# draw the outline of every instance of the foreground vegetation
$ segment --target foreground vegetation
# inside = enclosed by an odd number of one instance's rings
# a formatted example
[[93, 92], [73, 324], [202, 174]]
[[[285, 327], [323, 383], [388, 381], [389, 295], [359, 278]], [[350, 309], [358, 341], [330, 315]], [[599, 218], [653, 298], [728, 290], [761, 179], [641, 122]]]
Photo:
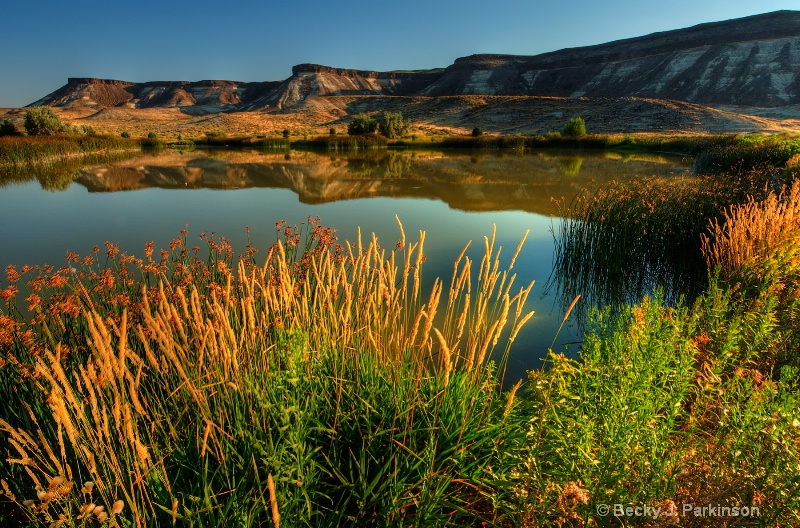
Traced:
[[[565, 290], [614, 305], [589, 311], [579, 352], [552, 350], [545, 368], [503, 392], [508, 348], [531, 313], [524, 306], [532, 285], [514, 285], [513, 258], [501, 260], [493, 235], [484, 240], [484, 259], [474, 264], [462, 251], [451, 277], [422, 292], [425, 236], [412, 241], [401, 231], [393, 250], [382, 249], [376, 239], [340, 245], [333, 231], [312, 220], [302, 229], [278, 223], [279, 241], [262, 256], [252, 244], [238, 258], [228, 241], [203, 233], [194, 247], [185, 231], [160, 253], [148, 243], [141, 258], [124, 254], [110, 241], [87, 257], [69, 253], [65, 267], [8, 268], [0, 289], [0, 462], [0, 522], [7, 525], [112, 526], [506, 526], [735, 525], [790, 526], [800, 523], [800, 254], [800, 182], [792, 184], [800, 165], [792, 138], [709, 138], [699, 165], [728, 171], [693, 182], [654, 180], [611, 188], [573, 203], [574, 218], [559, 235]], [[691, 299], [682, 299], [666, 283], [677, 254], [701, 262], [704, 272]], [[637, 289], [623, 292], [627, 304], [601, 286], [638, 269], [645, 273]], [[686, 510], [685, 505], [734, 507], [748, 515], [708, 518]], [[615, 505], [657, 509], [659, 514], [619, 517], [602, 513]]]
[[[3, 514], [6, 521], [76, 526], [213, 525], [266, 526], [436, 526], [667, 525], [674, 511], [684, 526], [706, 526], [710, 520], [684, 511], [684, 504], [748, 508], [746, 522], [768, 526], [800, 522], [800, 414], [797, 318], [800, 314], [800, 187], [734, 208], [706, 234], [704, 255], [714, 272], [710, 284], [691, 306], [667, 306], [657, 293], [625, 309], [592, 312], [578, 360], [554, 350], [545, 370], [531, 372], [528, 383], [500, 392], [506, 354], [497, 364], [489, 362], [494, 346], [507, 347], [530, 314], [523, 309], [531, 285], [513, 286], [513, 257], [503, 273], [493, 236], [485, 240], [485, 256], [476, 268], [462, 252], [445, 296], [439, 280], [428, 294], [420, 289], [425, 234], [412, 244], [402, 233], [394, 251], [382, 250], [376, 242], [338, 245], [334, 232], [312, 221], [304, 233], [279, 223], [280, 241], [260, 260], [253, 245], [237, 261], [228, 242], [201, 234], [208, 255], [189, 245], [186, 232], [158, 255], [149, 244], [142, 260], [120, 253], [112, 243], [86, 257], [70, 254], [65, 268], [8, 269], [1, 324], [3, 428]], [[660, 518], [602, 516], [604, 503], [658, 507]]]

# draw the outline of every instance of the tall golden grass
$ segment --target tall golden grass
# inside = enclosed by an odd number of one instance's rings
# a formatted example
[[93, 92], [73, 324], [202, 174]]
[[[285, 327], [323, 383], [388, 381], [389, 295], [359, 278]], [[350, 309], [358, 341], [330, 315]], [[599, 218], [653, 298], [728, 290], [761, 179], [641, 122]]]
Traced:
[[[170, 481], [175, 477], [168, 461], [174, 442], [194, 443], [202, 456], [208, 455], [222, 465], [230, 454], [230, 445], [242, 432], [233, 429], [234, 412], [252, 413], [257, 424], [258, 407], [249, 388], [265, 371], [298, 368], [277, 351], [287, 336], [302, 336], [304, 365], [321, 353], [351, 359], [367, 352], [386, 365], [412, 362], [419, 377], [441, 376], [445, 387], [455, 371], [465, 372], [474, 383], [484, 383], [481, 374], [508, 323], [512, 325], [502, 362], [519, 329], [533, 314], [524, 312], [524, 305], [534, 283], [514, 290], [515, 275], [511, 272], [524, 237], [506, 269], [500, 269], [500, 248], [495, 245], [495, 233], [484, 239], [484, 254], [473, 280], [471, 259], [466, 254], [468, 244], [456, 261], [448, 293], [442, 307], [443, 282], [437, 278], [429, 294], [423, 296], [420, 277], [425, 233], [409, 244], [399, 220], [401, 239], [394, 251], [382, 249], [374, 235], [366, 246], [359, 235], [355, 244], [347, 243], [344, 255], [332, 251], [316, 252], [299, 266], [280, 241], [269, 251], [264, 266], [254, 267], [241, 260], [235, 273], [227, 272], [227, 286], [203, 299], [195, 284], [185, 289], [161, 282], [155, 302], [144, 292], [135, 318], [125, 309], [119, 321], [104, 319], [85, 290], [90, 357], [73, 372], [64, 371], [60, 343], [36, 358], [34, 378], [41, 395], [47, 399], [49, 415], [37, 416], [31, 411], [32, 433], [0, 420], [0, 430], [7, 434], [16, 456], [9, 462], [20, 465], [37, 489], [45, 489], [53, 477], [76, 483], [87, 477], [93, 482], [94, 501], [110, 506], [122, 500], [129, 505], [136, 526], [146, 526], [160, 510], [169, 512], [174, 520], [182, 515]], [[171, 401], [177, 397], [192, 409], [176, 415], [166, 414]], [[280, 519], [271, 474], [270, 499], [275, 527]], [[49, 502], [60, 498], [46, 497], [33, 505], [34, 512], [50, 513]], [[61, 505], [61, 511], [84, 516], [86, 504]], [[162, 487], [173, 498], [171, 510], [153, 495]], [[77, 467], [87, 468], [88, 475], [74, 473]]]
[[774, 248], [797, 234], [800, 227], [800, 181], [795, 181], [790, 188], [785, 187], [778, 193], [770, 192], [764, 200], [750, 199], [747, 203], [733, 206], [726, 210], [721, 221], [716, 220], [711, 223], [708, 235], [702, 235], [702, 248], [704, 256], [710, 268], [718, 266], [724, 274], [731, 275], [741, 271], [747, 264], [764, 257]]

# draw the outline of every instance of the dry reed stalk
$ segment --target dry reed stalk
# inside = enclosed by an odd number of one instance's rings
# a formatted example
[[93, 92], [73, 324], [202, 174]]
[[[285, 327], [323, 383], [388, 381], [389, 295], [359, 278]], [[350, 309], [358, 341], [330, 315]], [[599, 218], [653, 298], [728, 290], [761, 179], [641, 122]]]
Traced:
[[272, 520], [275, 528], [279, 528], [280, 524], [280, 516], [278, 508], [277, 498], [276, 494], [274, 481], [271, 472], [268, 476], [268, 488], [270, 500]]

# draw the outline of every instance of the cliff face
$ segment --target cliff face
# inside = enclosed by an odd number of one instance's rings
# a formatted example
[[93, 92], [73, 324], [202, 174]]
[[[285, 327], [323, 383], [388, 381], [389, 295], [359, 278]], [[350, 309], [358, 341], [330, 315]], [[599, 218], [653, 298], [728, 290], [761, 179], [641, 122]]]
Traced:
[[707, 104], [761, 106], [778, 106], [800, 103], [800, 12], [783, 11], [769, 14], [703, 25], [595, 46], [562, 50], [532, 57], [491, 55], [477, 55], [456, 60], [441, 78], [424, 90], [425, 95], [477, 94], [492, 95], [546, 95], [567, 97], [596, 96], [619, 97], [630, 96], [681, 100]]
[[337, 96], [419, 96], [484, 95], [586, 97], [634, 97], [672, 99], [704, 104], [776, 107], [800, 103], [800, 11], [780, 11], [763, 15], [707, 24], [594, 46], [561, 50], [536, 56], [476, 55], [458, 59], [446, 69], [385, 72], [343, 69], [311, 64], [296, 65], [289, 80], [273, 82], [245, 83], [230, 81], [170, 82], [133, 83], [98, 79], [70, 79], [67, 85], [35, 103], [59, 106], [115, 107], [180, 107], [187, 113], [254, 110], [268, 111], [292, 109], [309, 98]]

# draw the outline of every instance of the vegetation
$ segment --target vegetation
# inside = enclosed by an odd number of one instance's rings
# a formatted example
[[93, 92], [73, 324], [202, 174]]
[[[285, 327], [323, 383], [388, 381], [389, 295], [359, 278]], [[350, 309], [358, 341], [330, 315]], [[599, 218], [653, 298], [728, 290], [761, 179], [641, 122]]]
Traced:
[[15, 168], [28, 167], [45, 162], [53, 162], [69, 160], [77, 156], [117, 150], [129, 150], [137, 148], [136, 144], [123, 139], [107, 136], [48, 136], [46, 137], [7, 137], [0, 141], [0, 167], [10, 167]]
[[147, 139], [154, 140], [158, 137], [156, 133], [151, 131], [147, 135]]
[[472, 137], [478, 137], [483, 135], [483, 132], [481, 128], [477, 127], [474, 127], [471, 133]]
[[42, 136], [59, 134], [67, 131], [67, 127], [62, 121], [52, 108], [44, 106], [33, 107], [26, 111], [24, 125], [25, 130], [29, 136]]
[[587, 133], [585, 122], [582, 117], [577, 117], [569, 120], [564, 126], [561, 131], [561, 136], [572, 137], [581, 137], [586, 135]]
[[13, 123], [7, 119], [4, 119], [0, 124], [0, 137], [9, 136], [13, 136], [18, 135], [18, 131]]
[[401, 112], [391, 112], [385, 111], [383, 115], [378, 127], [381, 134], [387, 138], [392, 139], [404, 136], [407, 134], [410, 124], [404, 118]]
[[558, 290], [582, 292], [586, 302], [599, 306], [631, 303], [657, 286], [664, 286], [666, 299], [673, 304], [683, 294], [694, 295], [705, 289], [707, 274], [701, 252], [700, 237], [707, 230], [709, 222], [721, 217], [729, 205], [744, 202], [751, 196], [764, 197], [767, 178], [754, 176], [754, 182], [749, 178], [725, 178], [714, 176], [695, 178], [656, 177], [624, 183], [615, 182], [591, 196], [581, 195], [565, 207], [564, 214], [568, 218], [560, 224], [556, 254], [554, 285]]
[[[675, 139], [672, 147], [714, 149], [751, 145], [756, 171], [737, 161], [726, 172], [694, 179], [660, 178], [610, 188], [570, 204], [571, 218], [559, 234], [559, 261], [568, 275], [608, 283], [639, 268], [650, 272], [649, 295], [629, 295], [629, 303], [590, 310], [578, 356], [567, 350], [551, 350], [545, 369], [530, 372], [527, 382], [501, 392], [509, 345], [531, 315], [523, 308], [532, 285], [513, 286], [513, 266], [522, 242], [503, 272], [494, 235], [485, 238], [485, 254], [475, 270], [463, 251], [457, 260], [445, 300], [440, 279], [428, 293], [421, 288], [425, 236], [407, 241], [402, 229], [394, 250], [381, 249], [377, 241], [339, 244], [334, 231], [311, 219], [305, 230], [278, 223], [279, 240], [261, 259], [251, 243], [237, 260], [228, 241], [201, 234], [207, 253], [189, 243], [186, 231], [159, 254], [148, 243], [142, 259], [121, 253], [112, 242], [87, 257], [69, 253], [65, 267], [9, 268], [0, 292], [0, 422], [2, 505], [0, 522], [50, 524], [279, 526], [281, 518], [294, 526], [508, 526], [707, 525], [710, 519], [685, 513], [684, 504], [747, 508], [744, 522], [770, 527], [800, 524], [800, 324], [800, 183], [772, 191], [795, 172], [794, 138]], [[677, 255], [693, 255], [709, 269], [692, 299], [670, 295], [662, 267]], [[602, 516], [601, 504], [657, 507], [660, 518]], [[593, 295], [591, 282], [565, 288]], [[576, 296], [564, 316], [582, 308]], [[625, 148], [639, 148], [630, 137]]]
[[348, 135], [358, 135], [373, 134], [376, 130], [379, 124], [366, 114], [361, 113], [355, 116], [352, 121], [348, 125]]
[[303, 141], [291, 143], [293, 147], [298, 148], [310, 147], [311, 148], [323, 148], [330, 151], [353, 151], [370, 149], [375, 148], [382, 148], [387, 146], [387, 141], [385, 137], [380, 136], [373, 134], [365, 135], [349, 135], [321, 136]]
[[290, 132], [288, 128], [286, 129], [284, 129], [282, 134], [284, 139], [288, 139], [290, 136]]
[[[211, 252], [207, 260], [188, 248], [185, 232], [158, 261], [148, 245], [144, 262], [121, 253], [109, 242], [105, 254], [68, 258], [80, 270], [10, 270], [3, 330], [3, 396], [9, 404], [0, 425], [17, 456], [33, 461], [27, 467], [4, 461], [3, 472], [19, 516], [48, 523], [62, 515], [72, 523], [88, 500], [107, 507], [122, 499], [126, 522], [228, 524], [263, 526], [283, 515], [295, 525], [396, 525], [410, 519], [417, 525], [465, 524], [496, 519], [493, 484], [508, 479], [515, 459], [502, 456], [525, 436], [509, 417], [515, 403], [513, 393], [501, 395], [497, 389], [506, 356], [495, 369], [488, 360], [505, 329], [512, 339], [529, 315], [522, 310], [532, 285], [512, 289], [513, 277], [498, 269], [499, 250], [490, 238], [476, 284], [470, 284], [471, 261], [459, 258], [446, 303], [438, 309], [443, 284], [438, 280], [429, 296], [420, 289], [424, 234], [414, 243], [401, 236], [396, 250], [386, 253], [377, 243], [337, 246], [334, 232], [312, 221], [306, 236], [284, 224], [276, 226], [283, 239], [267, 253], [266, 266], [255, 262], [253, 248], [236, 264], [228, 243], [203, 236]], [[27, 310], [16, 303], [16, 291], [28, 277]], [[80, 482], [92, 481], [93, 493], [77, 493]], [[30, 322], [18, 322], [27, 312], [34, 315]], [[52, 407], [38, 396], [50, 393]], [[33, 365], [43, 376], [29, 377]], [[444, 319], [434, 327], [437, 311]]]

